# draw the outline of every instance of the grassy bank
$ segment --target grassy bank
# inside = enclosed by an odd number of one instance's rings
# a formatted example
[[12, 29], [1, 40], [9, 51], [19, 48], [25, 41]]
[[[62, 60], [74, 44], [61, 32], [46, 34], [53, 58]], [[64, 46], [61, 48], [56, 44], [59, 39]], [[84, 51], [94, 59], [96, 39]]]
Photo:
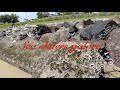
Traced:
[[[18, 26], [22, 26], [26, 24], [27, 22], [29, 25], [38, 24], [43, 24], [52, 23], [61, 22], [68, 21], [72, 21], [77, 20], [75, 21], [79, 20], [78, 21], [82, 19], [87, 19], [92, 18], [90, 19], [101, 18], [109, 18], [115, 16], [120, 16], [120, 13], [110, 13], [106, 16], [102, 16], [104, 15], [100, 13], [98, 14], [76, 14], [78, 15], [74, 14], [61, 16], [48, 17], [40, 19], [34, 20], [35, 21], [23, 22], [19, 22], [15, 24]], [[0, 24], [0, 30], [6, 28], [11, 27], [12, 24], [10, 23], [8, 24]]]

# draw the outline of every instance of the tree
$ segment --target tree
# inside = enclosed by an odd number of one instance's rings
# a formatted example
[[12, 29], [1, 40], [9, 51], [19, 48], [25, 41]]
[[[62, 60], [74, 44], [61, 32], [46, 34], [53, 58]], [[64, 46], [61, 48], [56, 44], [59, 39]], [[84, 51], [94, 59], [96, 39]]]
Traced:
[[49, 15], [49, 13], [47, 12], [38, 12], [37, 14], [37, 18], [42, 18], [50, 16]]
[[11, 14], [10, 16], [10, 20], [14, 19], [16, 21], [14, 22], [19, 22], [18, 18], [20, 17], [15, 14]]
[[63, 12], [63, 15], [68, 15], [72, 14], [72, 12]]
[[10, 14], [12, 15], [7, 14], [5, 15], [1, 15], [0, 18], [0, 22], [3, 23], [7, 23], [5, 22], [9, 23], [13, 22], [12, 21], [13, 18], [15, 22], [19, 22], [18, 18], [20, 17], [15, 14]]

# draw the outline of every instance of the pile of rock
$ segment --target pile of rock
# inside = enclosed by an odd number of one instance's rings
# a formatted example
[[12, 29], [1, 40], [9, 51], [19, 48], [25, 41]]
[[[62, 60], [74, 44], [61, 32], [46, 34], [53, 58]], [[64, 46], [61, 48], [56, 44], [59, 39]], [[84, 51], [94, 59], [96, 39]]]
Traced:
[[105, 21], [100, 21], [96, 22], [93, 26], [85, 28], [82, 30], [80, 30], [80, 37], [84, 39], [82, 40], [86, 39], [85, 40], [87, 39], [88, 40], [96, 39], [97, 40], [105, 40], [108, 36], [112, 30], [120, 26], [114, 21], [112, 20], [107, 20]]
[[[0, 36], [3, 37], [8, 36], [12, 37], [13, 41], [17, 40], [21, 42], [25, 40], [24, 39], [28, 38], [28, 40], [32, 40], [32, 37], [33, 38], [37, 40], [39, 40], [37, 41], [33, 40], [34, 41], [38, 43], [38, 41], [42, 44], [47, 42], [50, 44], [60, 44], [62, 41], [65, 44], [69, 45], [69, 48], [71, 48], [71, 45], [85, 40], [92, 41], [95, 43], [95, 41], [99, 41], [101, 43], [100, 41], [103, 40], [103, 47], [98, 50], [90, 50], [92, 49], [86, 50], [77, 50], [77, 49], [72, 53], [67, 53], [65, 49], [57, 50], [52, 50], [44, 51], [40, 52], [39, 58], [35, 53], [36, 53], [34, 50], [34, 56], [32, 56], [36, 58], [39, 60], [34, 60], [31, 56], [29, 63], [29, 65], [24, 65], [28, 62], [26, 61], [28, 60], [24, 61], [17, 62], [17, 66], [19, 64], [26, 69], [32, 73], [33, 77], [42, 78], [91, 78], [110, 77], [120, 77], [120, 74], [119, 76], [115, 76], [116, 71], [117, 69], [117, 74], [120, 70], [116, 68], [120, 67], [120, 42], [119, 42], [120, 29], [115, 29], [120, 27], [119, 26], [119, 22], [114, 19], [110, 20], [106, 20], [102, 21], [103, 20], [97, 21], [95, 22], [90, 19], [86, 20], [82, 20], [78, 22], [74, 21], [75, 22], [66, 22], [58, 24], [45, 25], [41, 24], [37, 25], [34, 27], [30, 28], [28, 27], [12, 29], [5, 30], [0, 32]], [[16, 53], [10, 52], [11, 56], [13, 54], [17, 56]], [[113, 61], [113, 65], [108, 64]], [[20, 54], [18, 55], [20, 60], [21, 58]], [[12, 49], [8, 50], [12, 52]], [[119, 67], [117, 67], [113, 66], [115, 65]], [[25, 59], [23, 58], [22, 58], [23, 61]], [[30, 56], [27, 54], [26, 54], [26, 55]]]
[[[82, 50], [84, 51], [74, 50], [76, 51], [70, 54], [66, 52], [67, 51], [63, 49], [61, 50], [53, 50], [49, 51], [47, 55], [43, 57], [41, 57], [38, 61], [34, 62], [37, 64], [35, 64], [36, 68], [34, 68], [33, 77], [36, 78], [99, 78], [101, 73], [102, 68], [104, 68], [104, 61], [100, 54], [97, 51], [93, 50]], [[75, 44], [73, 42], [64, 42], [64, 44], [67, 43], [67, 45], [70, 45], [71, 43]]]

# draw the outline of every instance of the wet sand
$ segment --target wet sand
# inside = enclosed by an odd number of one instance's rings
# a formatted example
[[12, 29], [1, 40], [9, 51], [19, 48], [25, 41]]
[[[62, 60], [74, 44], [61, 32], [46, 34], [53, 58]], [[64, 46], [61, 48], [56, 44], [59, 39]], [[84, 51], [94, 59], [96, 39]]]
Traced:
[[1, 60], [0, 61], [0, 78], [32, 78], [32, 75], [29, 74], [11, 65]]

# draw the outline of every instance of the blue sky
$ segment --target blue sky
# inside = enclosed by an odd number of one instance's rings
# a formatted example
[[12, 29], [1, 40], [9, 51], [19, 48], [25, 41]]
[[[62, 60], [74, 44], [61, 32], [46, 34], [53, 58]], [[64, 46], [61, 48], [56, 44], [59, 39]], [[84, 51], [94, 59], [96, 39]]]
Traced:
[[[24, 21], [24, 19], [28, 19], [28, 20], [32, 19], [36, 19], [37, 18], [37, 14], [36, 16], [37, 12], [0, 12], [0, 15], [9, 14], [13, 14], [11, 13], [18, 15], [20, 17], [19, 20], [19, 21], [23, 22], [21, 21]], [[48, 13], [54, 14], [56, 12], [50, 12]]]

